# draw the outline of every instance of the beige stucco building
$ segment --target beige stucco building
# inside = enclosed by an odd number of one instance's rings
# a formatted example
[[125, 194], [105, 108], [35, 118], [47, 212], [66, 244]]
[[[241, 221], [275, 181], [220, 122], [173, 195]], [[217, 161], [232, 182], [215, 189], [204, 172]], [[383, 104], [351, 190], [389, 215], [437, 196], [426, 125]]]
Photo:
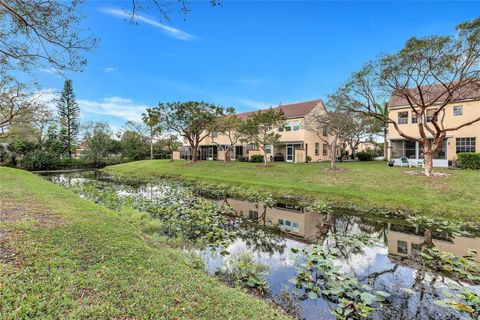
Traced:
[[[433, 165], [437, 167], [447, 167], [455, 164], [457, 153], [466, 152], [480, 152], [480, 122], [475, 123], [455, 131], [448, 132], [442, 148], [434, 155]], [[464, 99], [459, 99], [457, 102], [449, 104], [445, 107], [445, 117], [443, 123], [446, 128], [454, 128], [462, 124], [480, 117], [480, 90], [470, 90]], [[409, 159], [419, 160], [423, 159], [423, 153], [422, 146], [417, 142], [408, 140], [400, 136], [398, 132], [391, 123], [388, 129], [388, 160], [399, 161], [400, 157], [405, 157]], [[413, 111], [406, 101], [392, 95], [389, 105], [389, 117], [397, 121], [401, 131], [410, 136], [415, 137], [419, 137], [418, 120]], [[432, 114], [436, 108], [432, 107], [423, 121], [429, 122], [429, 114]]]
[[[281, 136], [279, 144], [274, 146], [267, 146], [267, 161], [305, 162], [308, 156], [314, 161], [329, 160], [329, 153], [327, 144], [322, 141], [315, 133], [305, 129], [304, 125], [306, 116], [312, 112], [325, 111], [325, 107], [321, 99], [298, 103], [278, 106], [272, 109], [283, 111], [286, 121], [284, 126], [276, 128], [275, 131]], [[199, 154], [199, 160], [224, 160], [225, 155], [223, 146], [229, 144], [228, 138], [219, 133], [214, 132], [200, 143]], [[232, 155], [231, 153], [231, 160], [235, 160], [241, 158], [246, 158], [250, 159], [253, 155], [259, 154], [263, 155], [262, 151], [252, 145], [243, 144], [239, 142], [235, 147]], [[184, 159], [189, 159], [191, 156], [191, 149], [187, 143], [184, 143], [179, 156]], [[245, 120], [254, 112], [238, 113], [237, 116]], [[325, 137], [327, 137], [327, 132], [325, 128]]]

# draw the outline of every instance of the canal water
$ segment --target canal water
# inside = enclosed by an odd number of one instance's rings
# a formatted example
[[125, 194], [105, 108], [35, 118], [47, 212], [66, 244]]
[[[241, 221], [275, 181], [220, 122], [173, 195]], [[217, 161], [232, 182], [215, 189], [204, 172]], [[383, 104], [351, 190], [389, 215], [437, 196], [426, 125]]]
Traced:
[[[246, 223], [241, 224], [242, 231], [228, 247], [215, 250], [200, 250], [200, 254], [205, 263], [207, 272], [213, 274], [231, 259], [248, 252], [259, 262], [269, 266], [269, 271], [267, 280], [273, 299], [281, 304], [284, 291], [294, 296], [303, 294], [289, 281], [296, 276], [296, 266], [300, 263], [297, 255], [292, 252], [292, 248], [306, 248], [315, 244], [328, 246], [329, 235], [369, 233], [375, 239], [374, 245], [351, 251], [339, 256], [335, 263], [346, 274], [378, 290], [384, 291], [390, 294], [386, 302], [371, 314], [371, 319], [472, 319], [469, 314], [438, 306], [433, 301], [443, 298], [452, 285], [468, 286], [479, 291], [480, 287], [449, 278], [428, 268], [415, 254], [424, 241], [423, 232], [399, 220], [374, 218], [339, 212], [332, 212], [325, 214], [310, 212], [301, 207], [279, 203], [275, 207], [265, 209], [262, 205], [236, 199], [225, 199], [220, 201], [215, 200], [219, 206], [229, 205]], [[169, 180], [160, 180], [155, 183], [138, 183], [134, 185], [96, 171], [64, 173], [58, 172], [41, 174], [46, 178], [53, 182], [68, 188], [75, 187], [90, 181], [97, 181], [105, 185], [113, 186], [118, 194], [140, 196], [147, 201], [181, 186]], [[476, 235], [451, 238], [441, 233], [433, 233], [433, 244], [442, 251], [448, 252], [458, 256], [464, 256], [470, 248], [480, 252], [480, 237]], [[333, 304], [321, 298], [315, 299], [299, 299], [294, 299], [302, 319], [336, 319], [330, 312]], [[230, 254], [222, 256], [221, 251], [226, 249]], [[480, 254], [475, 257], [480, 261]]]

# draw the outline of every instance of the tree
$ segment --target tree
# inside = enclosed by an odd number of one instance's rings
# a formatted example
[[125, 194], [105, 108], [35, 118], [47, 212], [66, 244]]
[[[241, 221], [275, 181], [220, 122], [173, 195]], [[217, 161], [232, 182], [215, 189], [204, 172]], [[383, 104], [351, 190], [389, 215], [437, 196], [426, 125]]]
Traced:
[[60, 126], [60, 139], [64, 144], [66, 152], [71, 159], [74, 149], [76, 146], [79, 129], [80, 108], [75, 99], [75, 95], [73, 91], [72, 81], [68, 79], [64, 82], [64, 87], [57, 102], [58, 115]]
[[149, 152], [149, 145], [147, 139], [138, 132], [130, 130], [126, 130], [122, 133], [120, 141], [122, 157], [123, 158], [131, 160], [142, 160], [146, 158]]
[[250, 115], [246, 121], [239, 130], [243, 137], [241, 141], [252, 144], [263, 151], [264, 155], [264, 166], [267, 167], [267, 158], [266, 145], [277, 145], [281, 136], [273, 131], [276, 128], [283, 125], [286, 120], [282, 111], [276, 111], [271, 108], [266, 111], [259, 111]]
[[79, 71], [85, 66], [86, 60], [82, 55], [96, 46], [97, 39], [91, 36], [81, 37], [81, 29], [79, 25], [82, 17], [79, 11], [80, 1], [74, 0], [67, 1], [45, 0], [1, 0], [0, 5], [0, 19], [2, 26], [0, 33], [0, 66], [4, 69], [15, 69], [19, 68], [23, 71], [30, 71], [31, 67], [42, 68], [48, 68], [52, 67], [59, 72], [66, 70]]
[[209, 136], [217, 120], [224, 115], [225, 110], [221, 107], [214, 104], [204, 102], [188, 101], [190, 102], [159, 103], [158, 109], [167, 127], [171, 130], [187, 140], [192, 150], [192, 158], [191, 162], [194, 163], [197, 161], [197, 153], [200, 142]]
[[0, 71], [0, 137], [5, 137], [8, 130], [14, 121], [20, 122], [25, 120], [29, 116], [33, 114], [36, 101], [36, 97], [32, 94], [27, 86], [14, 78]]
[[84, 156], [96, 164], [105, 159], [116, 153], [117, 145], [117, 141], [112, 139], [112, 132], [108, 123], [106, 122], [88, 122], [83, 125], [83, 140], [85, 148]]
[[147, 108], [146, 113], [142, 113], [142, 120], [144, 124], [148, 126], [149, 130], [150, 150], [150, 159], [153, 159], [154, 157], [153, 147], [154, 141], [155, 136], [161, 132], [161, 128], [160, 126], [161, 120], [160, 116], [159, 111], [158, 109], [151, 108]]
[[[223, 145], [223, 150], [225, 153], [224, 163], [226, 163], [230, 160], [230, 156], [236, 144], [240, 141], [243, 136], [243, 134], [240, 129], [245, 122], [233, 113], [218, 119], [216, 125], [215, 124], [216, 131], [227, 138], [229, 143], [228, 145]], [[212, 139], [215, 143], [213, 136]]]
[[[473, 124], [480, 121], [480, 117], [449, 126], [444, 123], [445, 114], [447, 105], [465, 100], [472, 97], [472, 93], [478, 96], [480, 88], [480, 18], [457, 25], [457, 36], [433, 36], [422, 38], [411, 38], [398, 53], [384, 55], [374, 61], [368, 63], [359, 71], [354, 73], [344, 86], [339, 91], [341, 96], [347, 96], [349, 101], [343, 105], [350, 110], [370, 115], [394, 127], [400, 136], [419, 143], [423, 148], [425, 168], [425, 175], [432, 176], [433, 172], [433, 156], [441, 148], [448, 133]], [[418, 136], [406, 134], [399, 125], [398, 120], [389, 115], [385, 115], [378, 101], [390, 95], [392, 100], [399, 101], [403, 104], [408, 106], [411, 112], [417, 119]]]
[[363, 142], [370, 141], [372, 134], [376, 133], [376, 124], [375, 120], [370, 117], [366, 116], [362, 114], [356, 116], [352, 114], [350, 117], [346, 118], [350, 120], [348, 124], [341, 134], [342, 139], [350, 148], [352, 153], [351, 154], [352, 159], [355, 159], [356, 148]]
[[[336, 157], [337, 149], [340, 143], [343, 143], [342, 138], [344, 137], [347, 130], [352, 124], [352, 115], [348, 113], [340, 111], [337, 107], [335, 110], [329, 112], [322, 110], [314, 110], [308, 114], [306, 118], [305, 117], [304, 127], [315, 134], [322, 141], [326, 144], [329, 149], [331, 165], [331, 170], [336, 170]], [[327, 128], [327, 135], [324, 137], [324, 128]], [[330, 97], [329, 97], [329, 102], [336, 101]]]
[[170, 161], [173, 161], [173, 152], [179, 150], [177, 149], [181, 146], [181, 142], [178, 139], [176, 135], [171, 134], [162, 140], [164, 140], [165, 147], [168, 152], [170, 155]]

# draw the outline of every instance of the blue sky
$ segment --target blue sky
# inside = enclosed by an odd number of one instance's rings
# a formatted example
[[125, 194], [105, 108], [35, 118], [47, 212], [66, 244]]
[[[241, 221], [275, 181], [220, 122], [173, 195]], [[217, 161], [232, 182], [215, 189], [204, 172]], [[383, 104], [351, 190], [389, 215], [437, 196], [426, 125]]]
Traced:
[[[114, 128], [120, 128], [126, 120], [138, 119], [145, 106], [154, 106], [159, 102], [195, 100], [202, 100], [235, 107], [238, 111], [248, 111], [273, 105], [324, 98], [365, 62], [383, 52], [394, 52], [400, 49], [409, 37], [437, 34], [453, 34], [455, 25], [466, 20], [476, 18], [480, 10], [480, 2], [360, 2], [332, 1], [328, 2], [272, 1], [223, 1], [221, 7], [210, 7], [207, 2], [187, 3], [191, 11], [188, 15], [172, 12], [170, 21], [160, 20], [153, 14], [142, 14], [138, 25], [129, 25], [121, 15], [121, 9], [129, 6], [131, 1], [86, 1], [82, 9], [86, 17], [82, 23], [101, 39], [98, 49], [87, 55], [89, 63], [84, 72], [65, 74], [74, 81], [74, 88], [82, 109], [82, 121], [109, 121]], [[43, 88], [57, 90], [62, 89], [63, 79], [49, 70], [38, 70], [36, 75]]]

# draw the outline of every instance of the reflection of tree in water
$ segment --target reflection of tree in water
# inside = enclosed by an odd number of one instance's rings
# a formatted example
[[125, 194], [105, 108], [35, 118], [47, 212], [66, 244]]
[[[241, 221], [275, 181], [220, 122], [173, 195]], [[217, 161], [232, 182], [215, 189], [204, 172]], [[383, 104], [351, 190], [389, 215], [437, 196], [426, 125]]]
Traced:
[[[259, 251], [267, 253], [271, 255], [275, 253], [283, 254], [286, 247], [285, 238], [278, 230], [274, 230], [271, 228], [266, 227], [266, 214], [268, 206], [266, 205], [261, 206], [257, 204], [257, 207], [261, 207], [263, 210], [261, 215], [259, 215], [257, 220], [252, 223], [250, 223], [244, 220], [236, 220], [240, 223], [236, 228], [236, 235], [243, 241], [244, 241], [248, 248], [254, 251]], [[235, 216], [240, 216], [238, 212], [232, 207], [229, 205], [227, 197], [220, 203], [221, 207], [229, 206]]]

